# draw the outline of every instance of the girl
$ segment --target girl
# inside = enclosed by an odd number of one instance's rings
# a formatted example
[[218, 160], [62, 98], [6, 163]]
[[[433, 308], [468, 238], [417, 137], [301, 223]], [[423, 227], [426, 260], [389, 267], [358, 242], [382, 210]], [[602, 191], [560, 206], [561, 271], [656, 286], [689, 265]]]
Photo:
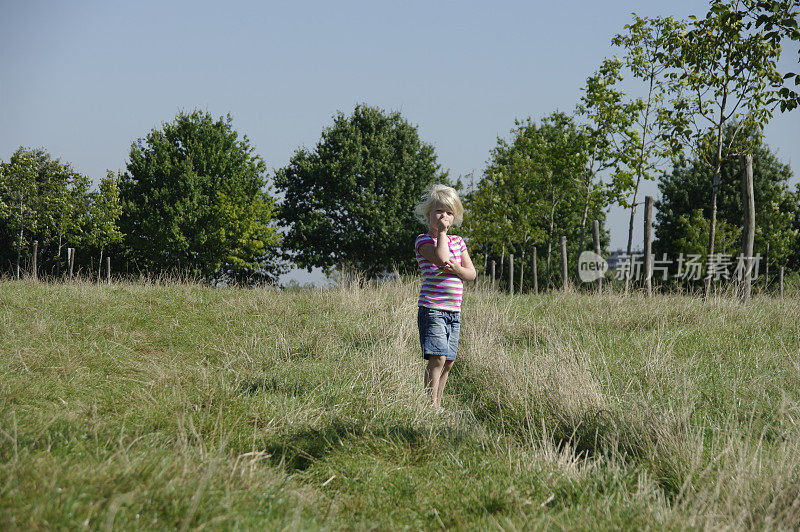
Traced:
[[454, 225], [458, 226], [462, 222], [464, 209], [454, 188], [443, 185], [435, 185], [428, 189], [415, 209], [416, 217], [428, 226], [428, 233], [419, 235], [415, 242], [415, 253], [423, 278], [418, 304], [418, 326], [423, 357], [428, 361], [424, 377], [425, 389], [430, 395], [432, 404], [437, 411], [441, 411], [441, 397], [450, 370], [456, 358], [460, 328], [460, 309], [464, 282], [476, 279], [476, 272], [462, 237], [448, 235], [448, 230]]

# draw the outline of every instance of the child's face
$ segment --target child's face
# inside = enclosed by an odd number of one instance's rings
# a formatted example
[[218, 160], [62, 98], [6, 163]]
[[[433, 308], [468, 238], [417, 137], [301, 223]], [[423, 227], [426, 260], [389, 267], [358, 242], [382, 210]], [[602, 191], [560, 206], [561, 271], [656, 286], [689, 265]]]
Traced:
[[454, 214], [451, 208], [443, 204], [437, 202], [432, 208], [428, 216], [428, 221], [429, 225], [432, 230], [447, 230], [452, 226], [454, 219]]

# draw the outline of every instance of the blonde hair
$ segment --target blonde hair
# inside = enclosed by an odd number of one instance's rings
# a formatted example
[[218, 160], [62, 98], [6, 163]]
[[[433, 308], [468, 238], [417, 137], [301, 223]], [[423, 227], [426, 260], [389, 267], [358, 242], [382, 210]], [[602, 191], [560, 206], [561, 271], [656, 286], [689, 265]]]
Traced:
[[462, 224], [464, 209], [457, 192], [454, 188], [441, 184], [436, 184], [429, 187], [422, 196], [421, 200], [415, 207], [414, 212], [417, 219], [424, 224], [428, 225], [428, 217], [431, 211], [436, 204], [441, 204], [452, 210], [454, 215], [454, 226]]

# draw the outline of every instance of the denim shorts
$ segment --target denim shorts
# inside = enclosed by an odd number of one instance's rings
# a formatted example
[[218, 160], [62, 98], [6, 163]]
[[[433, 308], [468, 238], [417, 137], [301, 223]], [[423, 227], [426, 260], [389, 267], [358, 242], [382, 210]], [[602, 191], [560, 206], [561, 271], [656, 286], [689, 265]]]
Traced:
[[460, 312], [440, 310], [421, 306], [418, 309], [418, 323], [420, 342], [424, 358], [428, 359], [431, 355], [445, 356], [447, 360], [452, 361], [456, 360], [460, 329]]

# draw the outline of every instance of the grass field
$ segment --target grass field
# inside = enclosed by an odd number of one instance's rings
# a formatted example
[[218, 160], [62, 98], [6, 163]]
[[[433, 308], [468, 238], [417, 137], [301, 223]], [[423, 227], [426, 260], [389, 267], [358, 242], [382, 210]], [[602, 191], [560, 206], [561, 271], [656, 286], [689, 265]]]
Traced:
[[212, 289], [196, 285], [0, 283], [0, 528], [312, 529], [749, 528], [798, 528], [800, 520], [800, 302], [796, 299], [757, 298], [744, 307], [732, 300], [665, 296], [653, 298], [581, 295], [509, 296], [479, 291], [466, 294], [460, 352], [445, 394], [443, 415], [428, 408], [421, 387], [423, 367], [416, 338], [416, 283], [413, 279], [379, 285], [355, 285], [323, 291]]

